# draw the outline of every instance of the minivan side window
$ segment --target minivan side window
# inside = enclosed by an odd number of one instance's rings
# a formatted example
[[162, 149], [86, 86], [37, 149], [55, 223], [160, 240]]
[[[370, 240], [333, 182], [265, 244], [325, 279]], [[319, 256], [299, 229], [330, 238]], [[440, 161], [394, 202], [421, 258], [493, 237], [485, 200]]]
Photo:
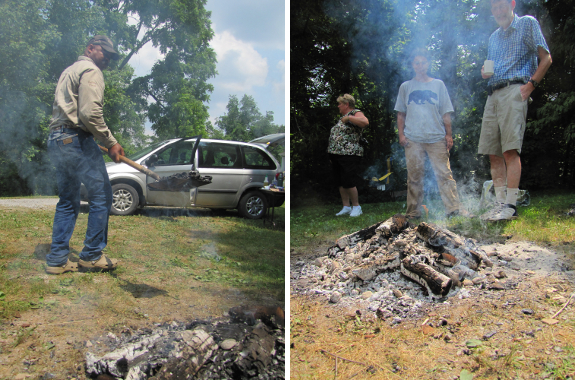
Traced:
[[244, 155], [245, 168], [252, 169], [269, 169], [273, 170], [276, 169], [276, 166], [272, 159], [264, 152], [257, 148], [249, 146], [242, 146], [242, 148]]
[[241, 168], [241, 157], [237, 145], [231, 144], [226, 144], [200, 141], [198, 152], [198, 168]]
[[157, 154], [159, 160], [154, 164], [158, 166], [177, 165], [186, 165], [191, 164], [191, 157], [193, 148], [195, 141], [180, 141], [171, 145], [167, 148]]

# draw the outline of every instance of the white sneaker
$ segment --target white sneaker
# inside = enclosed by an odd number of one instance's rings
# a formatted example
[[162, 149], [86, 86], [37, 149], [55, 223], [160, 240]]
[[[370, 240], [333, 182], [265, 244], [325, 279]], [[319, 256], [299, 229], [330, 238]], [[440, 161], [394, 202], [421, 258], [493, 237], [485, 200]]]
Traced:
[[353, 206], [352, 210], [350, 214], [350, 217], [356, 217], [362, 214], [362, 211], [361, 206]]
[[486, 220], [489, 221], [497, 221], [512, 220], [517, 219], [518, 214], [517, 213], [516, 206], [514, 206], [510, 204], [505, 204], [498, 212]]
[[494, 206], [486, 212], [480, 216], [481, 221], [482, 220], [488, 220], [498, 213], [503, 209], [505, 203], [495, 202]]
[[352, 208], [349, 206], [343, 206], [342, 210], [336, 214], [336, 216], [340, 216], [344, 215], [349, 214], [352, 212]]

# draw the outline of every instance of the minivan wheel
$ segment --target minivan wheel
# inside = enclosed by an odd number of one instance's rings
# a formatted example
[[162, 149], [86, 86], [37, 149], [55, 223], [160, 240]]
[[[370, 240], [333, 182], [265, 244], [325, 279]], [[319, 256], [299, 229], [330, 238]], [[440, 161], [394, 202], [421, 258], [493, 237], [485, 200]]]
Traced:
[[239, 202], [239, 206], [238, 210], [243, 217], [250, 219], [258, 219], [262, 218], [265, 214], [267, 210], [267, 200], [265, 196], [260, 192], [256, 191], [251, 191], [244, 195]]
[[139, 202], [139, 197], [138, 193], [132, 186], [122, 183], [112, 185], [113, 201], [111, 209], [111, 214], [116, 215], [130, 215], [136, 212]]

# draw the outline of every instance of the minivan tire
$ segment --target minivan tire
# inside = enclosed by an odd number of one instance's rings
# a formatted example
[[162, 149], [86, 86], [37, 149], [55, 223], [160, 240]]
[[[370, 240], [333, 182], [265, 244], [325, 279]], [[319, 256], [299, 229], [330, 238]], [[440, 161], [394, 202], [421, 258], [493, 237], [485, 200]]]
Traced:
[[139, 202], [139, 196], [137, 191], [131, 186], [123, 183], [119, 183], [112, 186], [113, 200], [111, 210], [111, 214], [116, 215], [130, 215], [136, 212]]
[[267, 199], [264, 194], [258, 191], [250, 191], [243, 196], [240, 200], [238, 210], [241, 215], [246, 218], [251, 219], [261, 219], [266, 213], [268, 206]]

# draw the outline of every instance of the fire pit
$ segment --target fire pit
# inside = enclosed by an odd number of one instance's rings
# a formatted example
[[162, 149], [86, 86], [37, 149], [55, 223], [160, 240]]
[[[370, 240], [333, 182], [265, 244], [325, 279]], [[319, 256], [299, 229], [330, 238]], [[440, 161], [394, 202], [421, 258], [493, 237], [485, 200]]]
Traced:
[[285, 334], [283, 312], [280, 308], [254, 307], [237, 307], [230, 310], [229, 316], [210, 320], [197, 320], [189, 322], [175, 322], [159, 324], [151, 328], [135, 331], [125, 330], [120, 337], [111, 334], [97, 339], [109, 348], [109, 352], [98, 353], [90, 352], [86, 353], [86, 372], [91, 378], [102, 379], [124, 379], [128, 380], [167, 379], [285, 379]]
[[354, 314], [371, 315], [398, 324], [404, 319], [418, 318], [425, 313], [435, 304], [449, 304], [451, 298], [468, 298], [477, 293], [515, 289], [520, 281], [540, 271], [547, 272], [558, 264], [553, 253], [532, 243], [508, 244], [481, 244], [474, 239], [464, 238], [442, 227], [424, 222], [415, 225], [409, 222], [401, 214], [341, 238], [321, 256], [311, 260], [291, 262], [291, 283], [292, 293], [321, 298], [338, 308], [351, 309]]

